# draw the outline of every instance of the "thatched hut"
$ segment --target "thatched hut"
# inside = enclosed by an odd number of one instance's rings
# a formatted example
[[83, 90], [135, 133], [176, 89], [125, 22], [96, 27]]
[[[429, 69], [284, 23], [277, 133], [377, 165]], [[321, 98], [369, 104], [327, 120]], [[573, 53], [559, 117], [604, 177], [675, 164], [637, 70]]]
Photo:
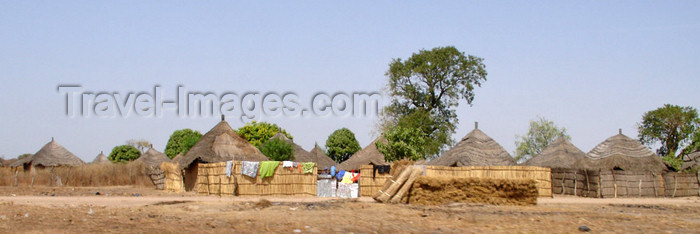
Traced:
[[283, 134], [284, 133], [279, 133], [276, 134], [272, 137], [269, 139], [278, 139], [286, 142], [290, 144], [294, 150], [293, 155], [294, 158], [293, 161], [302, 162], [315, 162], [315, 157], [309, 152], [305, 150], [300, 146], [296, 144], [290, 139]]
[[684, 159], [684, 162], [681, 168], [680, 167], [681, 171], [692, 169], [696, 169], [700, 168], [700, 150], [699, 150], [687, 155]]
[[93, 164], [108, 164], [112, 163], [106, 155], [102, 152], [100, 154], [96, 156], [96, 158], [90, 163]]
[[610, 170], [640, 171], [649, 171], [659, 173], [667, 169], [666, 165], [660, 157], [636, 140], [628, 137], [620, 130], [618, 134], [607, 139], [595, 147], [586, 155], [587, 157], [577, 162], [575, 166], [578, 168], [586, 168]]
[[151, 146], [151, 147], [137, 159], [132, 162], [133, 163], [142, 163], [146, 166], [151, 168], [155, 168], [159, 167], [161, 163], [166, 162], [171, 162], [170, 158], [167, 157], [167, 155], [154, 149], [152, 145]]
[[526, 161], [523, 165], [530, 166], [536, 166], [554, 168], [574, 168], [574, 164], [578, 161], [585, 158], [586, 154], [573, 144], [565, 137], [561, 135], [550, 144], [537, 155]]
[[508, 166], [516, 164], [514, 160], [506, 150], [494, 140], [478, 129], [478, 123], [475, 123], [475, 128], [463, 138], [451, 149], [438, 158], [434, 159], [427, 163], [428, 165], [451, 166]]
[[292, 140], [288, 138], [282, 133], [277, 133], [270, 139], [279, 139], [287, 142], [291, 144], [294, 150], [294, 161], [301, 162], [313, 162], [317, 164], [318, 170], [322, 170], [325, 168], [329, 168], [337, 164], [330, 158], [326, 155], [316, 146], [309, 152], [305, 150], [300, 146], [296, 144]]
[[22, 159], [17, 161], [10, 166], [14, 167], [18, 167], [22, 166], [26, 169], [33, 167], [44, 167], [67, 166], [79, 166], [85, 163], [79, 158], [65, 148], [59, 144], [53, 139], [33, 155]]
[[180, 162], [179, 161], [184, 157], [182, 153], [178, 153], [178, 154], [170, 160], [174, 163]]
[[317, 167], [321, 170], [326, 170], [324, 169], [329, 168], [332, 166], [337, 166], [337, 163], [334, 161], [321, 150], [320, 147], [316, 144], [312, 150], [309, 152], [314, 156], [317, 163]]
[[339, 170], [344, 170], [348, 171], [353, 170], [359, 171], [361, 166], [370, 164], [373, 165], [388, 165], [383, 154], [380, 153], [376, 146], [376, 142], [380, 141], [385, 142], [387, 141], [382, 137], [378, 137], [367, 146], [354, 154], [348, 159], [341, 163], [338, 167]]
[[202, 136], [198, 142], [178, 161], [179, 168], [185, 170], [184, 179], [186, 191], [193, 190], [196, 184], [198, 165], [200, 163], [208, 163], [223, 162], [232, 160], [241, 161], [262, 161], [269, 160], [259, 150], [235, 132], [225, 120], [222, 115], [222, 120], [208, 132]]

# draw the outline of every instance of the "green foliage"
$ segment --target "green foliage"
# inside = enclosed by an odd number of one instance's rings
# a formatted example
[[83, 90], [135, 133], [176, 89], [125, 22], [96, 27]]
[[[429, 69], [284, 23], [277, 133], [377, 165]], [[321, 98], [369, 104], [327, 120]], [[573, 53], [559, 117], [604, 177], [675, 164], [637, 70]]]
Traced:
[[277, 161], [294, 160], [294, 155], [293, 146], [289, 143], [281, 139], [270, 139], [264, 143], [261, 147], [261, 152], [272, 160]]
[[687, 146], [682, 150], [681, 155], [682, 156], [684, 156], [700, 150], [700, 128], [698, 128], [695, 130], [695, 134], [693, 134], [692, 141], [691, 140], [692, 143]]
[[113, 148], [112, 151], [109, 156], [109, 160], [116, 163], [121, 162], [127, 162], [132, 161], [140, 157], [140, 152], [136, 147], [129, 145], [121, 145]]
[[326, 144], [326, 148], [328, 156], [336, 162], [341, 162], [346, 160], [356, 152], [360, 150], [359, 142], [357, 141], [353, 132], [346, 128], [342, 128], [333, 132], [327, 139]]
[[387, 132], [396, 127], [416, 128], [423, 131], [425, 145], [424, 149], [426, 154], [435, 156], [447, 145], [451, 145], [453, 142], [450, 136], [454, 134], [458, 121], [456, 114], [456, 109], [462, 100], [471, 105], [474, 98], [474, 88], [486, 80], [487, 73], [482, 58], [467, 55], [451, 46], [446, 47], [438, 47], [431, 50], [421, 50], [406, 60], [394, 59], [389, 65], [389, 69], [386, 74], [388, 78], [388, 88], [391, 99], [391, 103], [384, 109], [381, 122], [382, 132]]
[[237, 134], [241, 136], [254, 146], [260, 149], [262, 145], [276, 134], [280, 132], [290, 139], [294, 139], [291, 135], [277, 125], [272, 123], [251, 121], [237, 130]]
[[683, 165], [683, 161], [682, 158], [678, 157], [675, 157], [675, 154], [671, 153], [671, 154], [663, 156], [662, 158], [666, 164], [672, 166], [678, 172]]
[[554, 122], [538, 116], [536, 120], [530, 120], [528, 132], [524, 136], [516, 135], [515, 143], [516, 147], [515, 158], [516, 162], [522, 162], [538, 154], [558, 137], [563, 136], [567, 139], [571, 139], [567, 133], [565, 128], [559, 128]]
[[165, 153], [168, 157], [172, 159], [179, 153], [185, 154], [199, 141], [202, 136], [202, 134], [196, 131], [189, 129], [180, 129], [182, 130], [177, 130], [172, 133], [166, 145]]
[[[677, 151], [683, 145], [691, 143], [693, 135], [700, 126], [700, 121], [697, 110], [692, 107], [684, 107], [666, 104], [664, 106], [652, 111], [646, 112], [642, 118], [642, 122], [638, 124], [639, 136], [640, 141], [647, 146], [651, 147], [657, 144], [662, 145], [657, 149], [657, 153], [661, 156], [676, 155]], [[682, 158], [686, 152], [681, 152], [677, 157]]]
[[418, 160], [425, 159], [424, 149], [425, 139], [424, 132], [417, 128], [412, 128], [396, 127], [385, 133], [383, 137], [387, 140], [386, 144], [379, 141], [376, 142], [376, 146], [380, 153], [384, 154], [387, 162], [404, 159]]

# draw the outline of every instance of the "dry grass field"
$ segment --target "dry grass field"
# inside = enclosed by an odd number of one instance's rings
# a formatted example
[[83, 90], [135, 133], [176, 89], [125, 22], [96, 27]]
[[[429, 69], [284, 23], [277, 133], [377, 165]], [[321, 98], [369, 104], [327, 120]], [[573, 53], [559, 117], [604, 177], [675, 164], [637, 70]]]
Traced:
[[700, 228], [700, 198], [598, 199], [570, 197], [540, 198], [535, 206], [499, 206], [457, 203], [433, 206], [379, 204], [367, 198], [353, 199], [334, 199], [310, 197], [233, 197], [199, 196], [190, 193], [176, 194], [159, 191], [148, 188], [118, 187], [6, 187], [0, 187], [0, 233], [22, 233], [151, 232], [168, 233], [205, 232], [222, 233], [238, 232], [251, 233], [269, 232], [284, 233], [352, 233], [478, 233], [487, 232], [524, 233], [577, 233], [579, 226], [585, 225], [594, 232], [623, 233], [697, 233]]

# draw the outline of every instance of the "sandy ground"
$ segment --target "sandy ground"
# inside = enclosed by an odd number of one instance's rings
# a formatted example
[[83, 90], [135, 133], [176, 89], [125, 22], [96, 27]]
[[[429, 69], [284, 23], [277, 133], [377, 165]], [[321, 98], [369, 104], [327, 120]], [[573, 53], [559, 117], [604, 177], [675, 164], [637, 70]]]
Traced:
[[687, 198], [676, 198], [594, 199], [571, 197], [541, 198], [536, 206], [498, 206], [456, 203], [437, 206], [395, 205], [379, 204], [368, 198], [352, 199], [338, 199], [307, 197], [233, 197], [199, 196], [190, 193], [176, 194], [142, 188], [118, 187], [83, 188], [22, 188], [0, 187], [0, 233], [26, 232], [31, 233], [138, 232], [180, 233], [189, 232], [236, 232], [253, 233], [266, 232], [289, 233], [318, 233], [322, 232], [345, 233], [470, 233], [493, 232], [520, 233], [575, 233], [582, 224], [588, 227], [594, 232], [625, 233], [700, 233], [700, 201], [699, 197]]

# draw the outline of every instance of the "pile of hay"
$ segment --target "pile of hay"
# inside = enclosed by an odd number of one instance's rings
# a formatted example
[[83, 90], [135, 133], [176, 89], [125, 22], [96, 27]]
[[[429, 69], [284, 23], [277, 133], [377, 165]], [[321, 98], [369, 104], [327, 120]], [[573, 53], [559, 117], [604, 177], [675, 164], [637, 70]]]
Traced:
[[475, 203], [482, 203], [498, 205], [535, 205], [537, 202], [538, 192], [535, 180], [519, 180], [472, 178], [438, 177], [431, 177], [421, 176], [416, 179], [409, 194], [408, 199], [408, 204], [429, 205], [438, 205], [452, 202]]

